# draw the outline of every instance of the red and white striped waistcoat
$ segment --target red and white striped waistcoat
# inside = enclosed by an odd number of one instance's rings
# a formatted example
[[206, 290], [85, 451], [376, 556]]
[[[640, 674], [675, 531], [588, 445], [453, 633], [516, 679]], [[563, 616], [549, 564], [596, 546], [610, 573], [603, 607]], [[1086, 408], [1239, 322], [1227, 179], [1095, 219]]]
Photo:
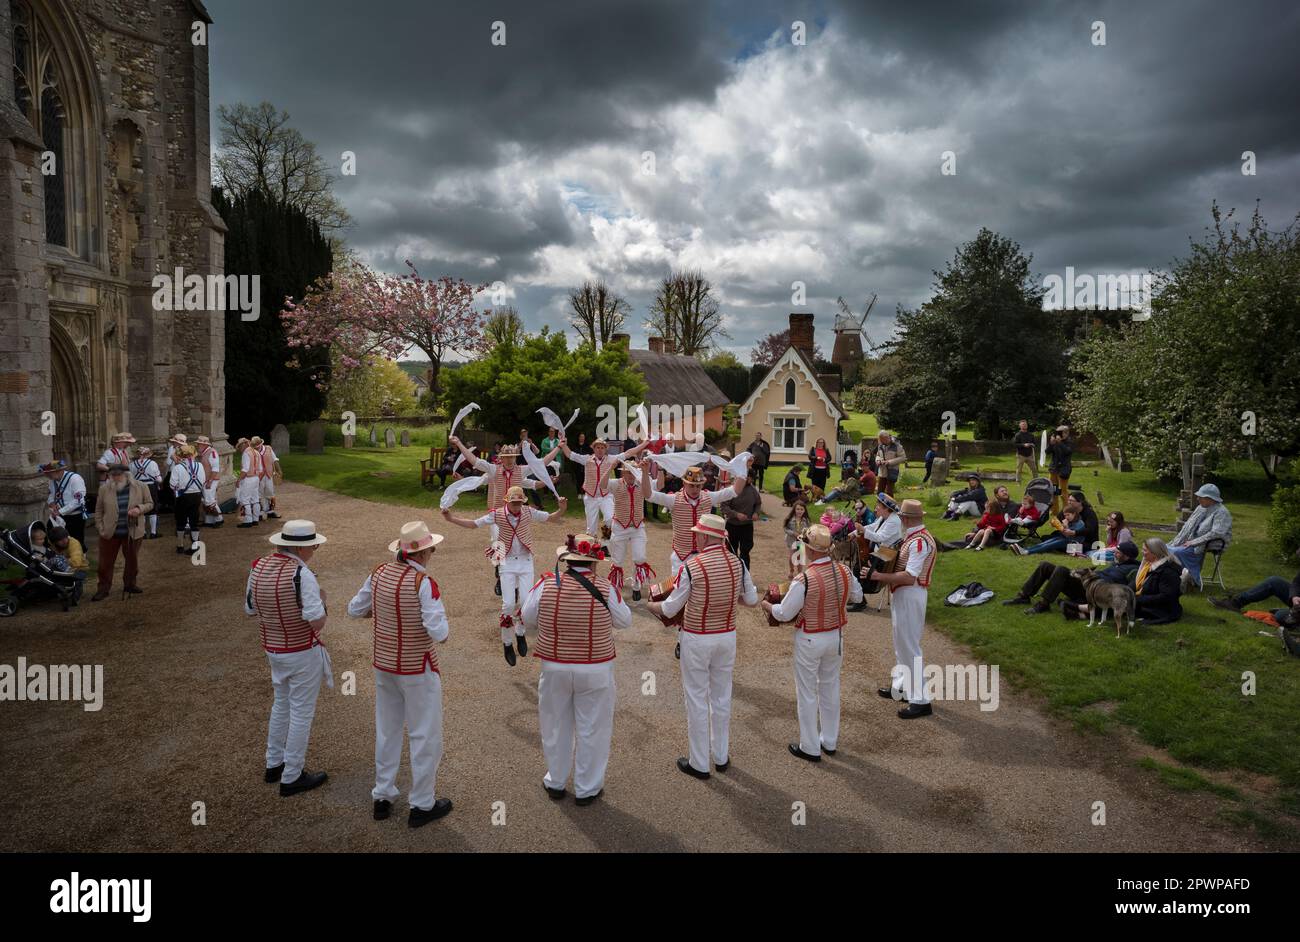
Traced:
[[255, 448], [258, 463], [257, 474], [259, 478], [271, 477], [271, 470], [270, 463], [267, 456], [267, 445], [262, 445]]
[[260, 470], [261, 462], [257, 450], [250, 446], [245, 449], [244, 454], [248, 454], [249, 460], [247, 478], [257, 478], [261, 476]]
[[517, 538], [529, 553], [533, 552], [532, 515], [528, 507], [521, 508], [521, 514], [516, 518], [512, 518], [504, 506], [494, 511], [494, 522], [498, 528], [498, 537], [505, 547], [505, 552], [509, 554], [513, 545], [513, 540]]
[[626, 478], [622, 477], [612, 484], [614, 496], [614, 521], [624, 528], [634, 528], [642, 526], [644, 519], [644, 502], [640, 484], [639, 485], [629, 472]]
[[252, 564], [253, 576], [249, 599], [258, 617], [262, 647], [270, 653], [292, 653], [309, 649], [318, 644], [310, 624], [303, 618], [299, 588], [296, 582], [300, 561], [280, 552], [256, 559]]
[[440, 598], [437, 584], [425, 574], [404, 563], [388, 562], [377, 567], [371, 574], [373, 639], [373, 667], [389, 673], [406, 675], [423, 673], [426, 668], [439, 673], [438, 661], [434, 644], [423, 624], [420, 599], [421, 584], [427, 579], [430, 583], [434, 599]]
[[609, 473], [618, 459], [608, 456], [602, 461], [598, 460], [595, 455], [591, 453], [585, 466], [584, 475], [583, 493], [588, 496], [607, 496], [610, 492]]
[[739, 558], [730, 553], [724, 544], [716, 544], [691, 556], [685, 566], [691, 581], [691, 587], [684, 611], [682, 629], [691, 633], [702, 634], [730, 632], [735, 629], [735, 609], [743, 575], [743, 566]]
[[130, 461], [128, 449], [121, 449], [114, 447], [110, 447], [110, 450], [114, 457], [116, 463], [120, 463], [125, 465], [129, 465]]
[[[923, 570], [917, 579], [917, 585], [925, 588], [929, 587], [937, 553], [936, 544], [933, 536], [923, 528], [905, 536], [899, 555], [896, 571], [902, 571], [906, 569], [908, 561], [912, 552], [920, 550], [922, 542], [929, 546], [929, 554], [926, 559]], [[891, 585], [891, 592], [907, 586]]]
[[[548, 571], [540, 580], [543, 586], [538, 605], [538, 633], [535, 649], [536, 658], [559, 663], [601, 663], [615, 658], [612, 629], [612, 617], [607, 608], [599, 604], [571, 573], [567, 572], [558, 577]], [[586, 577], [608, 603], [612, 590], [608, 582], [587, 572]]]
[[840, 629], [847, 621], [846, 607], [849, 595], [850, 581], [853, 577], [847, 566], [835, 561], [827, 563], [815, 563], [805, 570], [805, 597], [803, 607], [796, 626], [807, 633], [819, 633]]
[[199, 458], [209, 472], [206, 487], [210, 488], [215, 486], [219, 481], [220, 475], [220, 455], [212, 445], [204, 445], [198, 453]]
[[691, 531], [698, 521], [699, 517], [710, 512], [712, 508], [712, 497], [710, 493], [702, 490], [698, 500], [693, 506], [687, 498], [684, 491], [679, 491], [675, 496], [672, 512], [673, 537], [672, 542], [672, 551], [677, 554], [679, 560], [684, 560], [697, 549], [696, 539], [697, 535]]
[[497, 510], [505, 505], [505, 492], [512, 486], [518, 485], [523, 479], [523, 469], [513, 464], [514, 456], [509, 456], [504, 460], [511, 463], [497, 462], [496, 471], [489, 482], [488, 503], [488, 510]]

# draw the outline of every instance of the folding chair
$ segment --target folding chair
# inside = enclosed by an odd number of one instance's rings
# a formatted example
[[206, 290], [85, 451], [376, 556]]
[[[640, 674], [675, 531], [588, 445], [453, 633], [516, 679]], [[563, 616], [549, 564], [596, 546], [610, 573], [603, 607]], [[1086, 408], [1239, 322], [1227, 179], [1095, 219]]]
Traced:
[[1222, 559], [1226, 546], [1222, 539], [1216, 539], [1206, 542], [1206, 554], [1214, 556], [1214, 566], [1209, 578], [1205, 578], [1203, 569], [1200, 590], [1203, 592], [1207, 584], [1216, 584], [1227, 593], [1227, 587], [1221, 569]]

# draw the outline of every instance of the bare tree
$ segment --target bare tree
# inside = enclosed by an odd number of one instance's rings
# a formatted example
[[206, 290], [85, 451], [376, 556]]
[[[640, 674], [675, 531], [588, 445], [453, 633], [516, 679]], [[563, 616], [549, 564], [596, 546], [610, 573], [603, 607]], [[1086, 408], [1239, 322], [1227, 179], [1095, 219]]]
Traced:
[[281, 204], [295, 207], [317, 222], [327, 236], [332, 237], [352, 221], [332, 192], [333, 179], [325, 161], [317, 152], [314, 144], [289, 124], [289, 115], [265, 101], [256, 105], [219, 106], [220, 146], [214, 162], [219, 184], [235, 196], [259, 191]]
[[651, 331], [663, 337], [679, 353], [685, 355], [705, 355], [714, 347], [717, 338], [730, 338], [723, 328], [723, 317], [709, 281], [699, 270], [684, 270], [670, 273], [662, 282], [645, 323]]
[[613, 335], [621, 330], [631, 309], [626, 299], [610, 290], [603, 280], [595, 282], [587, 281], [579, 288], [569, 293], [568, 300], [570, 311], [570, 324], [577, 330], [583, 341], [598, 349], [603, 347]]

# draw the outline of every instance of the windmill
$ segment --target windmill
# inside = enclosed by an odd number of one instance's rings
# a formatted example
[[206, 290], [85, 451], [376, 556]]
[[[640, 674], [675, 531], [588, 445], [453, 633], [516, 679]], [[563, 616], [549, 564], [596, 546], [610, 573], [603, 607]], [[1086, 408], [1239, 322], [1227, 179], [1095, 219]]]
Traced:
[[842, 297], [836, 298], [841, 313], [835, 318], [834, 329], [835, 338], [831, 361], [841, 368], [844, 386], [851, 385], [858, 368], [864, 358], [864, 340], [868, 351], [875, 353], [875, 348], [865, 337], [863, 330], [866, 320], [878, 296], [874, 292], [861, 317], [856, 316]]

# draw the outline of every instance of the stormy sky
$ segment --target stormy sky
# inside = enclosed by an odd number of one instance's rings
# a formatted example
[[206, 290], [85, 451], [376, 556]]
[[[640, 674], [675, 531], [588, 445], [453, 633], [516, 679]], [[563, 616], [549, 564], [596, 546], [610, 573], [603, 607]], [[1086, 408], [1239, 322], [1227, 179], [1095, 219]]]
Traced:
[[[370, 265], [397, 272], [409, 257], [425, 275], [453, 274], [474, 282], [502, 281], [529, 329], [565, 323], [565, 292], [588, 278], [602, 278], [631, 301], [633, 345], [645, 346], [644, 320], [658, 280], [672, 268], [699, 268], [713, 281], [731, 337], [719, 343], [745, 359], [756, 339], [787, 324], [793, 282], [802, 281], [826, 352], [839, 294], [860, 312], [866, 297], [879, 294], [866, 333], [876, 344], [888, 338], [896, 305], [915, 306], [931, 295], [932, 273], [984, 225], [1013, 239], [1034, 256], [1035, 273], [1114, 273], [1166, 268], [1209, 223], [1211, 200], [1248, 217], [1257, 199], [1271, 226], [1284, 226], [1300, 211], [1300, 5], [1291, 0], [1070, 2], [703, 2], [699, 0], [452, 3], [439, 0], [205, 0], [215, 22], [210, 37], [213, 116], [219, 104], [273, 102], [336, 164], [343, 150], [357, 154], [357, 175], [337, 178], [336, 192], [355, 220], [345, 239]], [[505, 46], [492, 45], [493, 21], [505, 22]], [[1242, 174], [1242, 152], [1256, 154], [1256, 174]], [[955, 154], [955, 175], [941, 173], [944, 151]], [[806, 24], [805, 44], [793, 43], [793, 22]], [[1104, 23], [1104, 45], [1094, 44], [1096, 21]]]

